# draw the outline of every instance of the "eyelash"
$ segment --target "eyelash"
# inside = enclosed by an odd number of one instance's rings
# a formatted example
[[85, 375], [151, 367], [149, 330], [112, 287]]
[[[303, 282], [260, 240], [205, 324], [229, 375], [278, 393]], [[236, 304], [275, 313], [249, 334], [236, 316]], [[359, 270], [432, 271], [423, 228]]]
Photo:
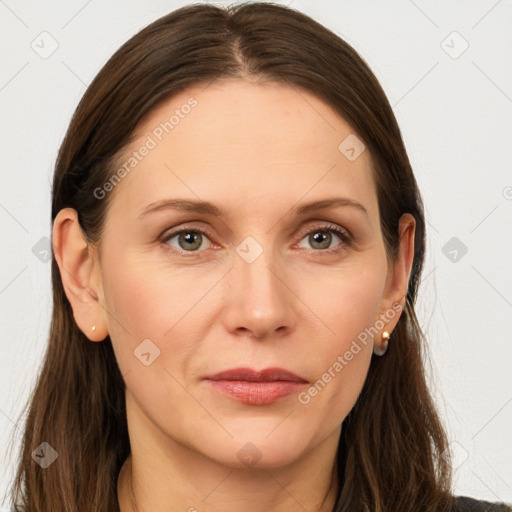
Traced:
[[[345, 251], [352, 241], [352, 238], [349, 232], [343, 228], [334, 224], [326, 224], [307, 230], [303, 230], [299, 233], [300, 241], [306, 236], [318, 232], [328, 232], [336, 234], [340, 238], [342, 243], [338, 246], [333, 248], [321, 250], [309, 249], [308, 252], [320, 255], [330, 255], [344, 251]], [[183, 255], [186, 257], [196, 256], [204, 251], [183, 251], [169, 245], [167, 242], [176, 236], [182, 233], [199, 233], [207, 237], [211, 240], [213, 238], [210, 232], [203, 228], [189, 228], [185, 227], [175, 231], [163, 234], [159, 241], [169, 250], [176, 254]]]

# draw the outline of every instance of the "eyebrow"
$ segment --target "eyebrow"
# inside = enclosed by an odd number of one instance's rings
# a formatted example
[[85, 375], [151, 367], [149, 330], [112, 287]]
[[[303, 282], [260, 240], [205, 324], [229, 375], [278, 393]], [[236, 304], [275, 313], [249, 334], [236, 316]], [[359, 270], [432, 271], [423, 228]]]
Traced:
[[[165, 199], [150, 204], [144, 208], [142, 212], [139, 216], [139, 220], [149, 214], [170, 209], [174, 210], [191, 212], [209, 215], [221, 218], [227, 218], [227, 212], [220, 207], [206, 201], [200, 201], [180, 199]], [[360, 203], [351, 199], [339, 197], [333, 197], [307, 203], [291, 211], [299, 215], [304, 215], [311, 212], [336, 207], [347, 206], [352, 207], [362, 212], [368, 217], [367, 209]]]

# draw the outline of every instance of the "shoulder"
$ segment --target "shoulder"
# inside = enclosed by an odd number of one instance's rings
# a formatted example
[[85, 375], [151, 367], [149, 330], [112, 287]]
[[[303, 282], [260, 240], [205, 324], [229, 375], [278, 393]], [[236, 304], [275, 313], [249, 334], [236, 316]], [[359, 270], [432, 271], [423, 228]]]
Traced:
[[479, 500], [473, 498], [462, 496], [454, 496], [454, 505], [453, 512], [512, 512], [512, 506], [502, 502], [491, 502]]

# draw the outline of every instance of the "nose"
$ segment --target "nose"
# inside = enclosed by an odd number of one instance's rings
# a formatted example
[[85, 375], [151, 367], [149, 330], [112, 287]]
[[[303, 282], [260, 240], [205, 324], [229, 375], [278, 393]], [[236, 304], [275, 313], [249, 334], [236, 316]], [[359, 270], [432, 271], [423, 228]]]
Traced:
[[266, 338], [273, 339], [283, 336], [292, 331], [295, 327], [296, 322], [295, 303], [297, 299], [293, 293], [293, 287], [279, 259], [273, 256], [271, 250], [265, 250], [256, 260], [249, 263], [242, 258], [236, 255], [233, 269], [229, 272], [224, 303], [223, 318], [226, 329], [230, 332], [239, 336], [248, 336], [260, 339]]

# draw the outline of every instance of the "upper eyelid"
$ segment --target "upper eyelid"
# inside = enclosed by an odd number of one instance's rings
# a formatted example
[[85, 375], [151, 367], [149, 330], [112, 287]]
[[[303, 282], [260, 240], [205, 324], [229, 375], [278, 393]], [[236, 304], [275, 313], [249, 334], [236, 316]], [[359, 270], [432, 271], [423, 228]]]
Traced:
[[298, 231], [299, 235], [310, 233], [310, 232], [316, 230], [314, 229], [329, 231], [339, 230], [347, 234], [347, 236], [352, 237], [351, 232], [345, 227], [336, 223], [327, 221], [317, 221], [319, 224], [315, 226], [306, 226], [302, 228]]
[[[315, 226], [308, 225], [301, 228], [298, 230], [298, 234], [307, 233], [315, 229], [325, 229], [336, 228], [347, 233], [348, 236], [353, 236], [350, 230], [344, 226], [340, 225], [335, 222], [327, 221], [323, 221], [310, 221], [318, 223]], [[166, 238], [172, 235], [176, 235], [184, 231], [197, 231], [206, 233], [208, 235], [212, 234], [211, 229], [203, 226], [193, 226], [186, 223], [182, 226], [178, 226], [165, 230], [161, 236]]]

